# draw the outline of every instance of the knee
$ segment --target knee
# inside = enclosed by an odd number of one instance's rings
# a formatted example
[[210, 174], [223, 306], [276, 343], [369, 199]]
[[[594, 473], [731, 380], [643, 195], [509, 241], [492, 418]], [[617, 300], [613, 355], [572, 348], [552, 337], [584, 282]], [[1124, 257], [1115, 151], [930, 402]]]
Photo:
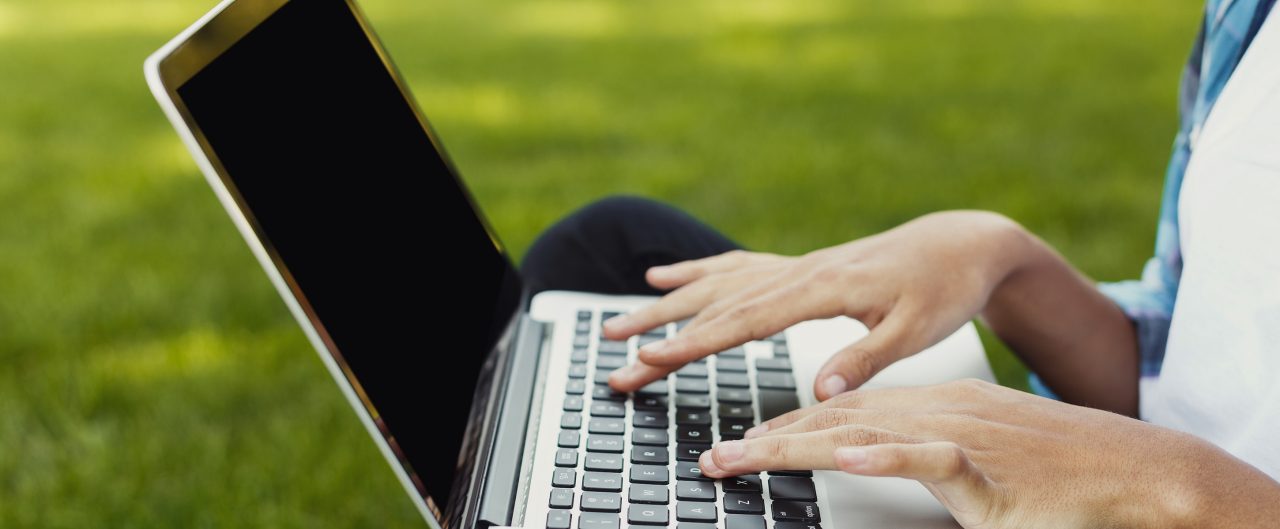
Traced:
[[670, 214], [674, 208], [659, 201], [643, 197], [628, 195], [612, 195], [595, 201], [580, 208], [566, 218], [562, 222], [576, 223], [583, 227], [594, 228], [616, 229], [620, 226], [637, 221]]
[[526, 266], [554, 255], [558, 257], [571, 249], [596, 248], [617, 244], [629, 239], [630, 230], [652, 223], [652, 219], [670, 215], [676, 209], [653, 199], [626, 195], [614, 195], [597, 200], [579, 208], [552, 225], [539, 235], [525, 256], [524, 262]]

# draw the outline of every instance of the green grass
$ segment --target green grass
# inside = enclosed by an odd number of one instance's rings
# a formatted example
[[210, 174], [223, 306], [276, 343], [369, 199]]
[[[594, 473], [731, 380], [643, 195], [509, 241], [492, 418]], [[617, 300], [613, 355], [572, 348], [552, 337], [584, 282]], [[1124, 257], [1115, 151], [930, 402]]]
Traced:
[[[1094, 278], [1133, 277], [1152, 247], [1161, 175], [1175, 124], [1175, 85], [1202, 5], [1197, 0], [688, 0], [368, 0], [367, 11], [499, 232], [517, 256], [546, 225], [580, 204], [613, 193], [643, 194], [674, 202], [756, 249], [796, 253], [882, 230], [927, 211], [962, 207], [1001, 210], [1044, 236]], [[414, 512], [151, 99], [139, 70], [144, 57], [212, 5], [213, 1], [0, 0], [0, 500], [0, 527], [418, 527]], [[1020, 367], [988, 335], [987, 342], [1005, 383], [1020, 383]]]

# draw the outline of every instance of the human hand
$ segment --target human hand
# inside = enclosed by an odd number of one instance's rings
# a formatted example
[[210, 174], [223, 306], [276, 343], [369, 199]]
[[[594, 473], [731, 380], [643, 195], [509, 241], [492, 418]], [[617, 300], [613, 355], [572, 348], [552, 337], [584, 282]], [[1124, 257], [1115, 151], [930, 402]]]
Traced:
[[606, 339], [623, 339], [662, 324], [696, 315], [677, 337], [647, 345], [639, 350], [639, 362], [613, 372], [609, 383], [619, 391], [632, 392], [698, 358], [753, 340], [767, 337], [801, 321], [845, 315], [859, 320], [872, 330], [867, 336], [836, 353], [819, 372], [814, 392], [820, 401], [859, 386], [892, 362], [927, 348], [955, 331], [983, 308], [993, 288], [1016, 267], [1026, 234], [1016, 223], [996, 214], [969, 210], [929, 214], [886, 232], [797, 257], [740, 251], [649, 269], [647, 279], [655, 288], [676, 290], [644, 309], [609, 320], [603, 328]]
[[820, 404], [785, 414], [748, 431], [744, 441], [723, 442], [701, 455], [702, 474], [716, 478], [774, 470], [827, 469], [869, 476], [894, 476], [920, 481], [966, 528], [1101, 527], [1268, 527], [1280, 514], [1280, 486], [1260, 472], [1199, 438], [1108, 412], [1062, 403], [984, 382], [968, 380], [927, 387], [851, 391]]

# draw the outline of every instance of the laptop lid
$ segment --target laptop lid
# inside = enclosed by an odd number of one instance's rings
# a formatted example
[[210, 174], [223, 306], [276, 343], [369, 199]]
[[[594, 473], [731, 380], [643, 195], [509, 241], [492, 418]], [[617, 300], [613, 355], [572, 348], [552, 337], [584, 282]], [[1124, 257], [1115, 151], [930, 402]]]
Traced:
[[521, 283], [518, 274], [457, 175], [384, 50], [351, 0], [228, 0], [147, 60], [148, 82], [240, 230], [421, 511], [437, 528], [452, 517], [469, 453], [475, 451], [471, 402], [487, 358], [503, 338], [520, 308]]

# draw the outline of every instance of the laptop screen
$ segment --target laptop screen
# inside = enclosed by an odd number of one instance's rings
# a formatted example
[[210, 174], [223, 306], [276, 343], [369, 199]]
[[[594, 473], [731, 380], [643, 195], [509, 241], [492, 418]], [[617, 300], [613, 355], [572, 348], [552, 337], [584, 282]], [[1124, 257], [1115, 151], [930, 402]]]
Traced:
[[[301, 302], [310, 309], [335, 348], [335, 359], [356, 382], [356, 390], [424, 493], [441, 506], [448, 505], [478, 375], [486, 358], [518, 307], [520, 284], [514, 268], [484, 223], [463, 186], [440, 153], [344, 0], [290, 1], [175, 90], [225, 170], [225, 176]], [[317, 430], [299, 435], [325, 436]]]

